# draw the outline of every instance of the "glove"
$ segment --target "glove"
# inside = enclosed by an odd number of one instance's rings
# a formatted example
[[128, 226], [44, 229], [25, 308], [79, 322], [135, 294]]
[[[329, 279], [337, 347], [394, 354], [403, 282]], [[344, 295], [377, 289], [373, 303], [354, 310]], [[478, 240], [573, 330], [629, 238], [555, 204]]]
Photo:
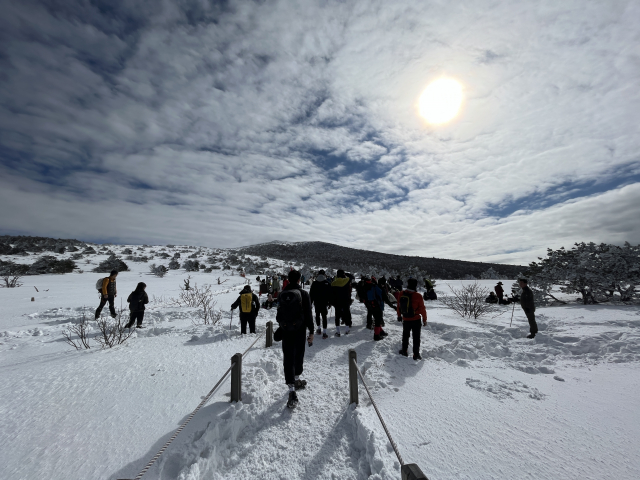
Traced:
[[309, 347], [311, 347], [313, 344], [314, 335], [312, 332], [308, 337], [307, 339]]

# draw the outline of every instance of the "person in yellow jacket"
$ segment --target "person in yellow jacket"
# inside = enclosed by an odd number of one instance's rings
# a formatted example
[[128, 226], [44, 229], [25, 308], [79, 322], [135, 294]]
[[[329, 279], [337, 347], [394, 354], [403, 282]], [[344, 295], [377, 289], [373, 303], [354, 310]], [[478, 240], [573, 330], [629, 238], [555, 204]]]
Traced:
[[119, 271], [112, 270], [109, 277], [105, 277], [102, 282], [102, 288], [100, 289], [101, 297], [100, 304], [95, 313], [95, 318], [98, 319], [105, 304], [109, 301], [109, 308], [112, 319], [117, 316], [115, 311], [114, 300], [117, 295], [116, 280]]

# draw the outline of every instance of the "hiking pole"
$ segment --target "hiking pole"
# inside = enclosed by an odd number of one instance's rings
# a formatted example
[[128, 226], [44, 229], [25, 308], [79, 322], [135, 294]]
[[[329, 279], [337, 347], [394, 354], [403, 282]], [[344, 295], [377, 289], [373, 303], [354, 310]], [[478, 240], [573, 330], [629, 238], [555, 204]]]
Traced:
[[231, 316], [229, 330], [231, 330], [231, 326], [233, 317], [233, 308], [231, 311]]
[[515, 302], [513, 302], [512, 317], [511, 316], [510, 328], [512, 325], [513, 318], [515, 307]]

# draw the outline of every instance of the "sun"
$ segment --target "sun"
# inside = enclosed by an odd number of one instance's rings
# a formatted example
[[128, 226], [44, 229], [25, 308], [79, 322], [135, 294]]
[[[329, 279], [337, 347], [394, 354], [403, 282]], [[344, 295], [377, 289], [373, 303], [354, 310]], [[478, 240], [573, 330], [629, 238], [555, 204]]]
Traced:
[[448, 78], [441, 78], [429, 84], [420, 97], [419, 102], [419, 109], [420, 115], [426, 119], [430, 124], [440, 124], [445, 123], [453, 119], [457, 114], [460, 108], [463, 97], [461, 84], [455, 80]]

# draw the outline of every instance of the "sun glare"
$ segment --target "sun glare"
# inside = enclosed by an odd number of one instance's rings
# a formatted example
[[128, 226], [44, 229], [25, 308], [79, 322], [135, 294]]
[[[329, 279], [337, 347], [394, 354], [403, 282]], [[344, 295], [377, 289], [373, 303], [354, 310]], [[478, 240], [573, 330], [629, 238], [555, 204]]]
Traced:
[[449, 121], [456, 116], [460, 108], [462, 101], [462, 87], [460, 83], [452, 79], [446, 78], [441, 78], [431, 83], [424, 91], [420, 97], [419, 102], [419, 114], [432, 124], [441, 124]]

